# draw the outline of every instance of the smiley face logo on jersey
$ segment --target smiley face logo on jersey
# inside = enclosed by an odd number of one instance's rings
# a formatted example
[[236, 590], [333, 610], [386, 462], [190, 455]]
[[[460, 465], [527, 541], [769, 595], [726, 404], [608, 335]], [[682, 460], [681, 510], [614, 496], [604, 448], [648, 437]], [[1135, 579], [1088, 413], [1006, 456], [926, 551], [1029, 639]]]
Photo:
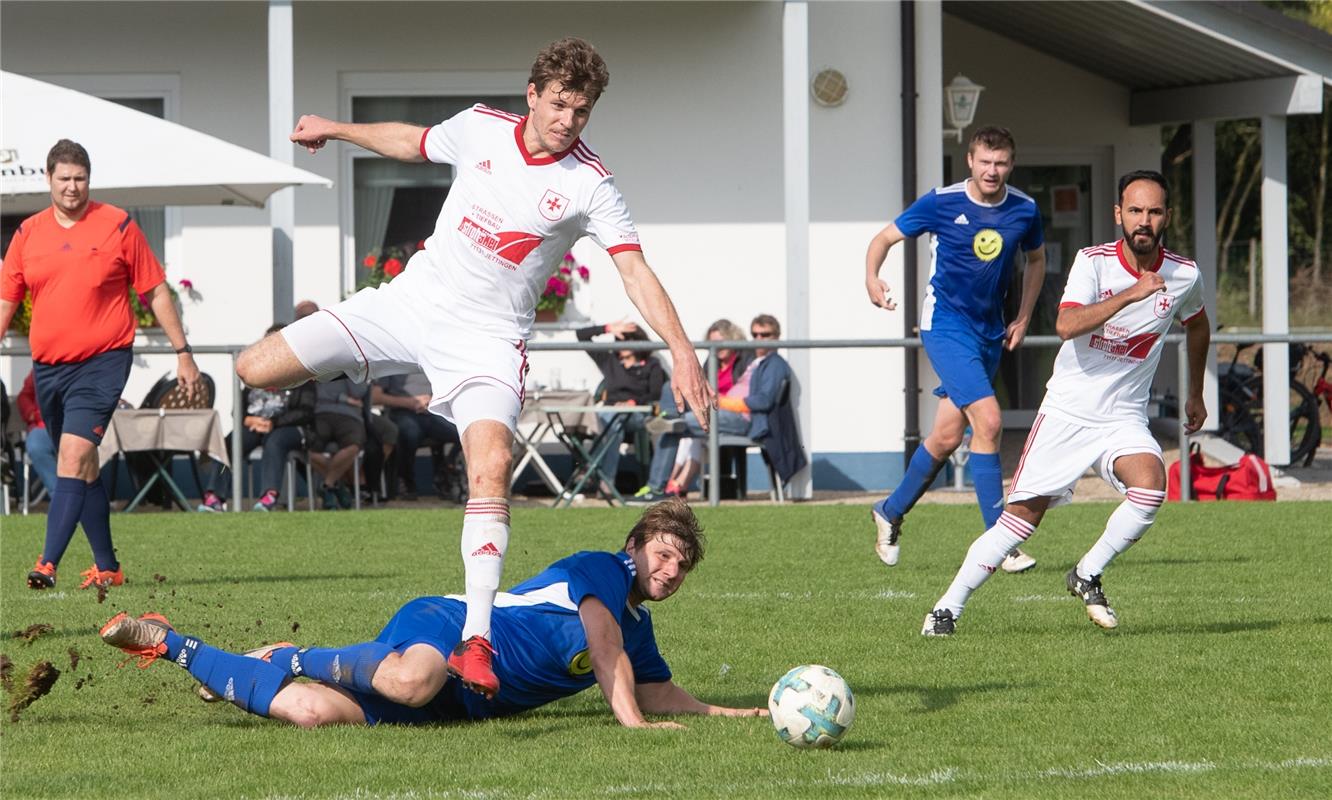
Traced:
[[568, 673], [572, 676], [580, 676], [590, 674], [593, 670], [589, 650], [585, 649], [574, 656], [568, 666]]
[[992, 261], [1000, 255], [1003, 247], [1003, 236], [996, 230], [987, 228], [979, 231], [973, 238], [973, 251], [977, 258], [985, 262]]

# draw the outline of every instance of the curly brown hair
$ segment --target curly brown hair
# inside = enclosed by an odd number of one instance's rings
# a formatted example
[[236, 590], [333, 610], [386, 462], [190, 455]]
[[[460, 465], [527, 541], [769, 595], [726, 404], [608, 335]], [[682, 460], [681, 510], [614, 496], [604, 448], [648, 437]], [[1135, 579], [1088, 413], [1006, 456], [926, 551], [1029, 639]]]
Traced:
[[578, 37], [565, 37], [549, 44], [537, 54], [529, 76], [529, 83], [535, 86], [537, 92], [541, 93], [550, 82], [558, 82], [563, 92], [573, 92], [587, 97], [594, 105], [609, 84], [609, 72], [604, 60], [588, 42]]
[[640, 549], [651, 539], [660, 537], [672, 539], [672, 543], [678, 546], [687, 562], [690, 571], [703, 560], [706, 543], [702, 528], [692, 510], [682, 498], [671, 498], [649, 507], [641, 516], [626, 538], [625, 545], [632, 543], [636, 549]]
[[978, 145], [983, 145], [988, 149], [998, 151], [1006, 150], [1013, 155], [1016, 150], [1015, 141], [1010, 131], [1006, 128], [998, 126], [985, 126], [976, 130], [971, 137], [968, 148], [968, 153], [974, 153]]

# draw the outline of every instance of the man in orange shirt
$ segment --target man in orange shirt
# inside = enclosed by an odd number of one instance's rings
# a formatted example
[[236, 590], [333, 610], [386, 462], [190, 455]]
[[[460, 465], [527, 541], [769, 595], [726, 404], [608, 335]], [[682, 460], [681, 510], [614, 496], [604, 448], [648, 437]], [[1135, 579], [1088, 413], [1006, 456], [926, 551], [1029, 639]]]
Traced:
[[109, 500], [100, 480], [98, 448], [129, 375], [135, 324], [128, 297], [131, 289], [148, 297], [150, 306], [179, 356], [177, 370], [181, 386], [192, 396], [200, 376], [160, 266], [137, 225], [123, 209], [89, 200], [90, 159], [83, 146], [63, 138], [48, 153], [46, 171], [53, 205], [23, 221], [11, 242], [0, 270], [0, 330], [5, 330], [28, 290], [32, 292], [32, 320], [30, 336], [39, 406], [57, 451], [57, 482], [53, 488], [44, 548], [28, 578], [29, 588], [44, 589], [55, 587], [56, 568], [78, 524], [82, 524], [96, 559], [80, 587], [121, 585], [125, 579], [111, 541]]

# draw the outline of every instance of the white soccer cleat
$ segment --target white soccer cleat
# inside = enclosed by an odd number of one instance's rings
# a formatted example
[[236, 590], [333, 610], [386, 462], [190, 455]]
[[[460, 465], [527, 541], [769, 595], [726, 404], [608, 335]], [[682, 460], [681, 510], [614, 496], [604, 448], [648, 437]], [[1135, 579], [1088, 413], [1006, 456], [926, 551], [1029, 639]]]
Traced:
[[1032, 557], [1019, 549], [1015, 549], [1005, 556], [1000, 566], [1004, 572], [1012, 574], [1020, 573], [1030, 569], [1036, 565], [1036, 560]]
[[872, 508], [872, 517], [877, 529], [877, 534], [875, 550], [881, 561], [890, 567], [898, 564], [900, 548], [898, 541], [901, 534], [901, 520], [892, 521], [884, 518], [876, 510]]

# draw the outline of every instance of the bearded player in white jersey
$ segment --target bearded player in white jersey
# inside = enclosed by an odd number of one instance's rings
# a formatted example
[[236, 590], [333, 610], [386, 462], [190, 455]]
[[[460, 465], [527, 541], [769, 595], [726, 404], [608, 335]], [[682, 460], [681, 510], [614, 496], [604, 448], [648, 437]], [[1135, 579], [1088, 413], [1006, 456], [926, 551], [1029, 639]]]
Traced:
[[1049, 507], [1071, 500], [1073, 487], [1088, 467], [1095, 467], [1104, 480], [1127, 497], [1109, 517], [1103, 534], [1066, 576], [1067, 590], [1084, 602], [1090, 621], [1103, 628], [1115, 628], [1119, 623], [1101, 588], [1101, 574], [1113, 559], [1146, 534], [1164, 500], [1166, 479], [1160, 447], [1147, 428], [1146, 405], [1166, 334], [1176, 318], [1184, 325], [1190, 368], [1185, 430], [1198, 431], [1207, 415], [1201, 392], [1210, 336], [1199, 271], [1194, 263], [1163, 248], [1160, 243], [1170, 219], [1168, 184], [1160, 173], [1140, 170], [1121, 177], [1115, 215], [1123, 233], [1120, 241], [1081, 250], [1070, 270], [1055, 327], [1063, 343], [1041, 407], [1010, 486], [1007, 505], [998, 522], [973, 542], [952, 584], [925, 618], [922, 635], [951, 635], [970, 595], [996, 570], [1006, 554], [1031, 536]]
[[344, 372], [356, 382], [421, 369], [433, 387], [429, 410], [452, 421], [461, 433], [470, 489], [462, 532], [467, 608], [461, 643], [447, 659], [431, 648], [414, 648], [409, 668], [421, 676], [452, 674], [471, 690], [493, 697], [500, 687], [491, 666], [490, 621], [509, 537], [509, 494], [513, 439], [527, 368], [525, 340], [530, 336], [537, 299], [570, 245], [586, 234], [610, 253], [632, 303], [669, 347], [676, 367], [672, 382], [677, 402], [687, 402], [706, 428], [714, 399], [668, 295], [644, 259], [633, 222], [609, 172], [580, 135], [609, 79], [605, 62], [586, 41], [569, 37], [548, 45], [535, 58], [526, 92], [529, 114], [525, 117], [478, 105], [430, 128], [401, 123], [350, 124], [308, 115], [301, 117], [290, 139], [314, 153], [330, 140], [346, 141], [399, 161], [453, 163], [457, 173], [432, 235], [396, 279], [294, 323], [241, 353], [236, 372], [251, 387], [287, 386]]

